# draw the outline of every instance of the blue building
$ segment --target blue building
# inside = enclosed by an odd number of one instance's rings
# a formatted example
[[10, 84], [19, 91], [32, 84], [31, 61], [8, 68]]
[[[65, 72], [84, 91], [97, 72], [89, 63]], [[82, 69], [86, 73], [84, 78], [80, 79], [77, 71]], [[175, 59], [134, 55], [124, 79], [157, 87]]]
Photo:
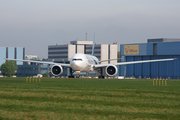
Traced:
[[50, 71], [50, 66], [49, 65], [39, 64], [31, 63], [33, 64], [30, 64], [18, 65], [17, 74], [16, 72], [17, 77], [30, 77], [37, 76], [37, 74], [41, 74], [42, 75], [46, 73], [48, 73], [49, 75]]
[[25, 65], [18, 65], [17, 74], [16, 72], [17, 77], [29, 77], [27, 76], [31, 77], [29, 76], [33, 77], [31, 76], [37, 76], [35, 75], [40, 74], [39, 71], [40, 70], [38, 65], [33, 64], [31, 65], [27, 65], [29, 64]]
[[176, 60], [172, 61], [155, 62], [151, 63], [135, 64], [126, 65], [120, 66], [120, 70], [119, 72], [121, 76], [129, 77], [142, 78], [162, 78], [175, 79], [179, 79], [180, 77], [180, 39], [169, 39], [161, 38], [159, 39], [147, 39], [148, 43], [136, 44], [132, 44], [120, 45], [121, 59], [122, 57], [121, 62], [136, 61], [147, 60], [160, 59], [173, 58], [177, 58]]
[[[4, 63], [5, 63], [5, 59], [4, 58], [20, 59], [24, 59], [25, 55], [25, 48], [21, 47], [0, 47], [0, 65]], [[24, 63], [22, 62], [17, 62], [17, 65], [21, 65]]]

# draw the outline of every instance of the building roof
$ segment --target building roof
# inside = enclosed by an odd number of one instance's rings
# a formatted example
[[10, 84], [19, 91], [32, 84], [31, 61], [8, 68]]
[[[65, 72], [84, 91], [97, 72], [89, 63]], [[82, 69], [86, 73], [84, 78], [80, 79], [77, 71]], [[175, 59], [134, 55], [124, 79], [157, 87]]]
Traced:
[[156, 39], [148, 39], [147, 42], [150, 43], [154, 43], [167, 42], [180, 42], [180, 39], [174, 38], [158, 38]]
[[88, 45], [86, 44], [91, 45], [93, 44], [93, 41], [70, 41], [70, 44], [77, 45], [77, 44]]

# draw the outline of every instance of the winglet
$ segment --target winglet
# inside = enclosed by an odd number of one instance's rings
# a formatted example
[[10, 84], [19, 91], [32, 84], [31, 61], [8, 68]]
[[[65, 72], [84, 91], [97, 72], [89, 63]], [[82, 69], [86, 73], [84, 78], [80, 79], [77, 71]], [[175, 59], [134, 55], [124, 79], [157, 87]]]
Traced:
[[94, 39], [92, 49], [92, 56], [94, 56], [94, 51], [95, 39], [95, 32], [94, 34]]

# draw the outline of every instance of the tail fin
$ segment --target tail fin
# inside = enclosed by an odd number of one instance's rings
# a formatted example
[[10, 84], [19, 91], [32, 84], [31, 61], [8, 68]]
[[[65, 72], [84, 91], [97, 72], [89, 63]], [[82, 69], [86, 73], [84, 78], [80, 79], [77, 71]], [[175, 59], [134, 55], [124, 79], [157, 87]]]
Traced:
[[94, 56], [94, 51], [95, 39], [95, 32], [94, 34], [94, 39], [92, 49], [92, 56]]

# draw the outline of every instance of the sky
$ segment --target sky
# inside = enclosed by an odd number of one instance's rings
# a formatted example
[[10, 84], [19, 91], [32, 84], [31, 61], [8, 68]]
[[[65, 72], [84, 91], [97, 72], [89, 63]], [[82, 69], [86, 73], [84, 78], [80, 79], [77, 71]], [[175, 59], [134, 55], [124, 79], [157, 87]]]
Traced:
[[147, 39], [156, 38], [180, 38], [180, 0], [87, 0], [89, 1], [81, 0], [0, 0], [0, 47], [25, 47], [25, 55], [38, 55], [39, 58], [48, 58], [48, 46], [58, 44], [63, 45], [75, 40], [86, 40], [86, 32], [87, 34], [87, 40], [93, 40], [95, 32], [96, 44], [111, 44], [116, 41], [118, 45], [118, 51], [120, 51], [120, 44], [142, 43], [146, 43]]

